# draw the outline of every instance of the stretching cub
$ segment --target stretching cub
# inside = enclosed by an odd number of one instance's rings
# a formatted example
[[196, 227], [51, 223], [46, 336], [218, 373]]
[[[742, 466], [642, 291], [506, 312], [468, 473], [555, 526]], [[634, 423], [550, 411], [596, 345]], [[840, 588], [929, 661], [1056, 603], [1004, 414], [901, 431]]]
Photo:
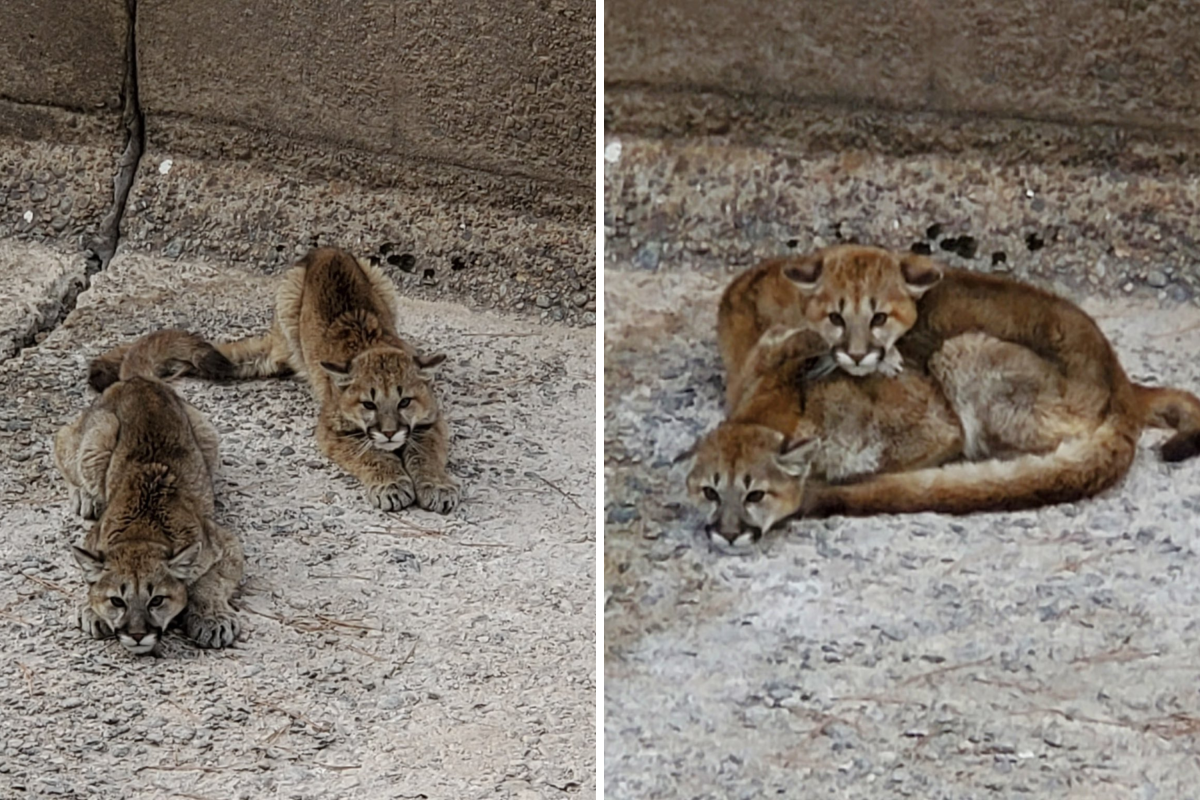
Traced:
[[54, 439], [54, 460], [69, 486], [73, 509], [87, 519], [98, 519], [74, 554], [88, 585], [88, 599], [79, 609], [79, 625], [94, 638], [116, 637], [130, 653], [153, 653], [168, 625], [185, 610], [185, 631], [200, 647], [226, 647], [236, 639], [240, 626], [229, 601], [242, 575], [244, 558], [239, 540], [213, 521], [213, 479], [218, 447], [216, 431], [203, 415], [156, 377], [155, 354], [177, 345], [169, 341], [177, 332], [161, 332], [144, 337], [128, 349], [115, 381], [78, 419], [59, 430]]
[[423, 356], [396, 334], [397, 291], [382, 271], [339, 250], [326, 248], [312, 251], [287, 273], [277, 295], [274, 323], [266, 335], [218, 345], [218, 350], [234, 364], [239, 377], [281, 376], [295, 373], [306, 377], [320, 406], [316, 437], [323, 452], [364, 484], [369, 502], [384, 511], [397, 511], [415, 503], [425, 509], [448, 514], [459, 502], [459, 487], [447, 471], [448, 427], [431, 387], [434, 370], [445, 355]]

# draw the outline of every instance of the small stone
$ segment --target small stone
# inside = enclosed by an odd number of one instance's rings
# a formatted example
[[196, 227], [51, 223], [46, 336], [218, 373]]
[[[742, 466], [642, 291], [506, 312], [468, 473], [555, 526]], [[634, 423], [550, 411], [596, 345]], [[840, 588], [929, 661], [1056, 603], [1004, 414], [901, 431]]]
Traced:
[[63, 216], [55, 216], [51, 222], [51, 227], [56, 231], [61, 232], [68, 226], [69, 222], [68, 218]]
[[1147, 274], [1146, 281], [1151, 287], [1158, 288], [1165, 288], [1168, 283], [1168, 279], [1164, 272], [1157, 270], [1152, 270]]
[[60, 704], [62, 709], [73, 709], [84, 705], [84, 699], [77, 696], [72, 696], [64, 699]]
[[167, 246], [165, 250], [165, 255], [170, 258], [178, 258], [182, 253], [183, 248], [182, 243], [179, 239], [173, 239]]
[[294, 447], [286, 446], [280, 450], [280, 455], [287, 456], [293, 455], [295, 452]]
[[582, 307], [586, 305], [589, 299], [588, 295], [583, 292], [576, 292], [571, 297], [572, 303], [578, 307]]
[[548, 295], [542, 294], [538, 294], [535, 300], [537, 307], [545, 309], [550, 307], [551, 301]]
[[629, 523], [638, 518], [638, 513], [635, 507], [626, 505], [611, 507], [606, 514], [606, 522], [610, 523], [621, 524]]
[[656, 271], [660, 262], [660, 256], [657, 248], [651, 245], [645, 245], [637, 251], [634, 257], [635, 264], [638, 268], [649, 271]]
[[29, 193], [29, 198], [31, 201], [40, 203], [46, 199], [47, 195], [46, 187], [36, 183], [31, 186]]

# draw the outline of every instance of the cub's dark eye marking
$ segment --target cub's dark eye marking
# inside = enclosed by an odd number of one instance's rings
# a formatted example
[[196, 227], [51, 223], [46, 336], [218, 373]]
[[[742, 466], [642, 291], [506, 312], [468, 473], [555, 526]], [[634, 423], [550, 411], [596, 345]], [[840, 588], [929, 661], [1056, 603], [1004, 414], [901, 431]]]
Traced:
[[120, 598], [115, 596], [110, 598], [110, 602], [114, 607], [119, 608], [125, 608], [126, 606], [125, 602]]
[[409, 406], [412, 402], [412, 398], [404, 398], [400, 400], [399, 405], [400, 408], [405, 408]]
[[885, 314], [881, 312], [873, 315], [870, 323], [872, 327], [879, 327], [885, 324], [888, 318], [889, 317]]
[[367, 401], [363, 401], [362, 404], [363, 408], [374, 411], [377, 407], [374, 402]]
[[165, 599], [165, 596], [156, 596], [151, 599], [149, 603], [149, 607], [154, 608], [161, 606]]
[[708, 500], [712, 502], [719, 502], [719, 496], [715, 489], [711, 487], [704, 487], [703, 490], [704, 497]]
[[834, 325], [838, 327], [844, 327], [845, 323], [844, 319], [841, 314], [836, 312], [829, 313], [829, 321]]
[[765, 493], [760, 490], [756, 490], [749, 493], [745, 496], [745, 502], [750, 503], [757, 503], [764, 499]]

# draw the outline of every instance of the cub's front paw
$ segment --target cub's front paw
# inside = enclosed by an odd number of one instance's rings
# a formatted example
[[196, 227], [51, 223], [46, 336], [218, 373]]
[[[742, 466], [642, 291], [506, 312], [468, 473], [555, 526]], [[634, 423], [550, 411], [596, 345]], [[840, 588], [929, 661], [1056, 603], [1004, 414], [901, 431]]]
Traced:
[[449, 480], [436, 483], [419, 483], [416, 490], [418, 505], [424, 509], [438, 513], [447, 514], [458, 505], [460, 497], [460, 490], [457, 484]]
[[417, 496], [417, 492], [411, 479], [406, 477], [393, 483], [381, 485], [367, 486], [366, 491], [368, 499], [373, 506], [384, 511], [399, 511], [413, 504]]
[[240, 622], [232, 611], [201, 614], [189, 610], [185, 624], [185, 633], [201, 648], [224, 648], [232, 644], [240, 631]]
[[877, 371], [887, 377], [895, 377], [899, 375], [903, 372], [903, 357], [898, 350], [893, 348], [888, 351], [883, 360], [878, 364]]
[[90, 520], [98, 519], [103, 511], [103, 503], [101, 499], [92, 495], [85, 490], [75, 487], [70, 488], [70, 501], [72, 512], [80, 515], [83, 519]]
[[87, 602], [79, 606], [77, 618], [80, 628], [92, 638], [97, 639], [103, 639], [112, 637], [113, 633], [111, 629], [91, 608]]

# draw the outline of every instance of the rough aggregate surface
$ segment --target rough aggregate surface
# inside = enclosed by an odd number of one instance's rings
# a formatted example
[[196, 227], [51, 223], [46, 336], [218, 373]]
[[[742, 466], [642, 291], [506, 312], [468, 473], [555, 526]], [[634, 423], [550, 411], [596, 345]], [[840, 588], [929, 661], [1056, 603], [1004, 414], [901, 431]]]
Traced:
[[[998, 201], [976, 220], [953, 182], [894, 183], [910, 164], [879, 158], [850, 176], [818, 178], [831, 160], [797, 158], [780, 167], [778, 207], [764, 201], [771, 176], [739, 172], [716, 147], [636, 143], [637, 163], [609, 162], [605, 291], [604, 513], [605, 517], [605, 796], [610, 798], [907, 797], [1188, 797], [1200, 776], [1194, 756], [1200, 725], [1198, 649], [1200, 461], [1164, 465], [1152, 448], [1162, 435], [1149, 431], [1130, 473], [1118, 487], [1087, 501], [1028, 512], [951, 517], [932, 514], [794, 522], [740, 557], [709, 551], [687, 500], [680, 454], [721, 419], [722, 375], [714, 337], [717, 299], [738, 266], [784, 249], [789, 235], [807, 250], [826, 221], [849, 217], [862, 241], [905, 246], [937, 221], [949, 222], [944, 236], [970, 235], [1009, 249], [1012, 275], [1058, 277], [1040, 282], [1067, 291], [1098, 319], [1134, 380], [1200, 390], [1200, 310], [1159, 291], [1124, 292], [1119, 279], [1092, 277], [1107, 248], [1143, 226], [1116, 211], [1109, 227], [1035, 253], [1006, 244], [1026, 230], [1001, 222], [1013, 211]], [[1157, 245], [1178, 255], [1177, 276], [1196, 276], [1197, 263], [1175, 229]], [[663, 164], [651, 156], [690, 148], [689, 165]], [[1069, 187], [1047, 179], [1038, 194], [1067, 198]], [[1194, 185], [1162, 185], [1164, 197], [1188, 197]], [[1185, 216], [1166, 200], [1156, 220]], [[962, 172], [964, 165], [930, 160], [930, 169]], [[767, 157], [746, 151], [743, 168]], [[643, 252], [661, 246], [653, 267]], [[942, 213], [962, 201], [960, 218]], [[631, 197], [647, 198], [636, 210], [626, 204]]]
[[183, 379], [176, 388], [213, 421], [221, 436], [217, 518], [241, 536], [247, 555], [246, 578], [239, 601], [244, 631], [232, 649], [199, 651], [177, 632], [167, 635], [160, 658], [130, 656], [113, 641], [86, 640], [73, 620], [84, 587], [68, 547], [82, 538], [85, 524], [68, 513], [65, 487], [51, 461], [51, 436], [91, 401], [85, 380], [87, 361], [107, 348], [163, 326], [183, 326], [214, 339], [237, 338], [266, 329], [276, 278], [237, 267], [120, 252], [65, 321], [39, 343], [0, 363], [0, 730], [0, 797], [379, 798], [428, 797], [595, 797], [594, 446], [594, 347], [590, 333], [441, 303], [406, 300], [401, 333], [450, 355], [436, 384], [452, 426], [451, 470], [464, 484], [464, 504], [447, 518], [413, 509], [390, 515], [370, 508], [356, 482], [320, 454], [311, 435], [316, 408], [307, 388], [296, 380], [267, 380], [217, 385]]
[[287, 268], [304, 252], [317, 244], [344, 247], [385, 267], [409, 297], [472, 303], [473, 307], [521, 312], [548, 323], [595, 325], [596, 249], [591, 195], [558, 193], [531, 181], [523, 189], [547, 200], [543, 208], [522, 205], [511, 192], [493, 184], [472, 184], [479, 177], [461, 170], [438, 181], [430, 175], [405, 176], [405, 164], [379, 163], [381, 157], [337, 150], [337, 159], [366, 158], [371, 169], [389, 176], [387, 183], [375, 184], [364, 170], [352, 180], [338, 174], [355, 170], [343, 164], [322, 176], [311, 162], [314, 154], [303, 147], [269, 165], [241, 160], [195, 157], [183, 149], [161, 148], [151, 139], [134, 183], [123, 229], [125, 246], [170, 259], [200, 256], [254, 266], [268, 273]]

